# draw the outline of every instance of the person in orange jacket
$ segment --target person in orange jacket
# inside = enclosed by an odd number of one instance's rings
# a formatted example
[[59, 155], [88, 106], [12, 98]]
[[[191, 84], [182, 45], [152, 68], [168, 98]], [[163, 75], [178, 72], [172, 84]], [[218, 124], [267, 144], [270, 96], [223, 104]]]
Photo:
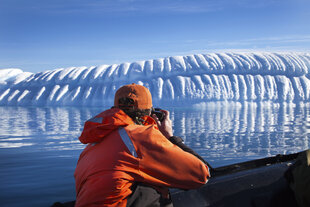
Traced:
[[152, 99], [150, 91], [144, 86], [133, 84], [123, 86], [117, 90], [114, 100], [114, 106], [110, 109], [106, 110], [85, 122], [84, 128], [79, 139], [83, 144], [88, 144], [80, 156], [74, 173], [76, 184], [76, 207], [107, 206], [172, 206], [168, 188], [192, 189], [197, 188], [205, 184], [210, 176], [209, 169], [203, 159], [196, 153], [182, 143], [182, 139], [173, 135], [172, 123], [169, 117], [169, 111], [161, 110], [164, 118], [161, 122], [155, 114], [151, 116], [152, 106]]

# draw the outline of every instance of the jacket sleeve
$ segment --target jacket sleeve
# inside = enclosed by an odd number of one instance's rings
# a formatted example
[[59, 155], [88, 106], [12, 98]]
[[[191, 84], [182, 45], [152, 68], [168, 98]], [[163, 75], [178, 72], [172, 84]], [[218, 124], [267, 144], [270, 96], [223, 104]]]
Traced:
[[169, 138], [169, 141], [176, 145], [184, 151], [185, 151], [192, 154], [202, 161], [203, 162], [208, 166], [209, 170], [212, 170], [212, 168], [208, 162], [204, 160], [201, 156], [192, 149], [185, 144], [184, 143], [182, 138], [177, 136], [173, 136]]
[[152, 185], [162, 186], [174, 188], [189, 189], [197, 188], [206, 183], [209, 176], [209, 169], [203, 162], [194, 155], [183, 150], [179, 147], [171, 142], [165, 137], [158, 130], [151, 126], [147, 127], [142, 127], [129, 133], [134, 142], [139, 158], [139, 170], [140, 176], [137, 181], [148, 183]]

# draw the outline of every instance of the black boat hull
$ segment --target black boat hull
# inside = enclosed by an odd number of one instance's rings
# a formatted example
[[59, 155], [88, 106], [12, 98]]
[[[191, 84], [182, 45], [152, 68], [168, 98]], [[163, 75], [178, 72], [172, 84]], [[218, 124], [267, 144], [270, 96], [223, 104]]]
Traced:
[[292, 207], [297, 206], [292, 190], [291, 190], [285, 177], [285, 174], [289, 168], [295, 161], [299, 153], [288, 155], [281, 155], [248, 162], [240, 163], [220, 168], [214, 169], [214, 176], [210, 178], [209, 182], [200, 188], [198, 189], [185, 191], [175, 190], [172, 193], [172, 199], [175, 207], [198, 207], [202, 206], [211, 207], [223, 207], [227, 206], [232, 207], [267, 207], [271, 206]]

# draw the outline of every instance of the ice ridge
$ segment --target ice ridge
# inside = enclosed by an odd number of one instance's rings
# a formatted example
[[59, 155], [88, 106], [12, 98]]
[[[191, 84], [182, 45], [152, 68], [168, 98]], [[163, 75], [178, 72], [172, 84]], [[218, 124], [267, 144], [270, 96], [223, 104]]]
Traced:
[[171, 106], [216, 101], [233, 101], [242, 102], [246, 101], [257, 102], [265, 101], [280, 102], [308, 102], [310, 98], [310, 53], [284, 53], [249, 52], [245, 53], [213, 53], [171, 57], [128, 63], [87, 67], [74, 67], [58, 69], [32, 74], [16, 69], [0, 70], [0, 105], [11, 106], [24, 106], [28, 105], [41, 106], [112, 106], [115, 91], [124, 84], [135, 83], [143, 85], [150, 89], [155, 105]]

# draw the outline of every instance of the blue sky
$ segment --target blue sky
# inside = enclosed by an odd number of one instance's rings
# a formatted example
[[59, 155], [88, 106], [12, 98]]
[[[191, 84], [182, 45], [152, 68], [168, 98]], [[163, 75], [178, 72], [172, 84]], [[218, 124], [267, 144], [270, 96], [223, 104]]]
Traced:
[[36, 72], [72, 66], [88, 66], [138, 61], [170, 56], [237, 50], [274, 51], [303, 51], [310, 52], [310, 0], [304, 0], [148, 0], [0, 0], [0, 68], [18, 68], [30, 72]]

